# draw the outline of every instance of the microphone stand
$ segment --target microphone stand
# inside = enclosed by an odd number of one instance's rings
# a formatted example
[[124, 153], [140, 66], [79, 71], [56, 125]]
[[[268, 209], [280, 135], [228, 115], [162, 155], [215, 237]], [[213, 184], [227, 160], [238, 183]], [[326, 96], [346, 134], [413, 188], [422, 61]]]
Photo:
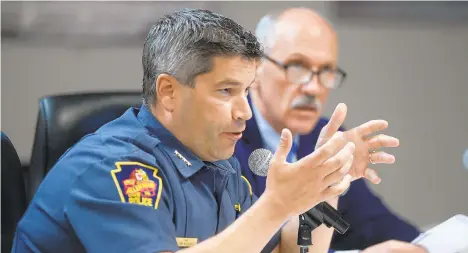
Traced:
[[299, 215], [299, 223], [297, 244], [300, 248], [300, 253], [308, 253], [308, 247], [312, 245], [312, 237], [311, 233], [314, 229], [318, 227], [323, 223], [328, 227], [332, 227], [341, 234], [343, 234], [348, 230], [350, 226], [348, 222], [346, 222], [336, 210], [326, 202], [322, 202], [315, 207], [311, 209], [305, 213]]
[[312, 244], [312, 237], [311, 233], [317, 226], [311, 222], [309, 220], [306, 214], [302, 214], [300, 215], [299, 216], [299, 222], [298, 235], [297, 244], [300, 248], [300, 253], [307, 253], [309, 252], [309, 248]]

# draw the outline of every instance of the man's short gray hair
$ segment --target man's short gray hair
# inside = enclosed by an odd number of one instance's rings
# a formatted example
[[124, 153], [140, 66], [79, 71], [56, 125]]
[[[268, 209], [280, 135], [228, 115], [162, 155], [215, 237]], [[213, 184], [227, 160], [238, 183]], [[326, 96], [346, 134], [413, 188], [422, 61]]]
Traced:
[[232, 20], [228, 18], [207, 10], [193, 9], [184, 9], [166, 15], [151, 27], [144, 44], [142, 60], [143, 70], [143, 101], [148, 105], [156, 102], [156, 80], [159, 75], [165, 73], [175, 77], [181, 83], [193, 87], [195, 76], [212, 71], [212, 58], [216, 56], [240, 56], [247, 59], [259, 60], [263, 53], [260, 44], [254, 35]]

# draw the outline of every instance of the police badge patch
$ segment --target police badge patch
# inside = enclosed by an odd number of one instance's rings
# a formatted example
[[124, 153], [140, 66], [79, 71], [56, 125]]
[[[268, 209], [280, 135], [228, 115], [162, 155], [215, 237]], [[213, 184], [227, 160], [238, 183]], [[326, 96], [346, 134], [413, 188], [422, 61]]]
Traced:
[[115, 162], [116, 167], [117, 168], [111, 171], [112, 176], [122, 202], [125, 203], [130, 203], [147, 206], [152, 206], [157, 210], [162, 191], [162, 179], [157, 174], [159, 169], [137, 162], [124, 161], [122, 162]]

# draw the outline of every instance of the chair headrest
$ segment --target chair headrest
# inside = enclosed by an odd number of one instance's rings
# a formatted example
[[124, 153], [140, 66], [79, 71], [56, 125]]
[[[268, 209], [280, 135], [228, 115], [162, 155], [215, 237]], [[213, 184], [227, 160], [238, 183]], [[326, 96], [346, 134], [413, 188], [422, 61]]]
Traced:
[[[45, 97], [41, 99], [35, 138], [33, 149], [32, 159], [42, 148], [45, 152], [41, 154], [45, 159], [44, 170], [48, 171], [55, 163], [65, 151], [87, 134], [92, 133], [105, 124], [117, 118], [128, 109], [131, 107], [139, 107], [142, 101], [140, 92], [103, 92], [101, 93], [87, 93], [60, 95]], [[33, 166], [33, 160], [30, 165]]]

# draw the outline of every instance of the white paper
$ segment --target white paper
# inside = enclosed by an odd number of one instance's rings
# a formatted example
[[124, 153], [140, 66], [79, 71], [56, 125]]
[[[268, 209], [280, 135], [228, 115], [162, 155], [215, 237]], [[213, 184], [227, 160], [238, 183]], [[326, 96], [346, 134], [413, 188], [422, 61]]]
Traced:
[[458, 253], [464, 250], [468, 249], [468, 217], [464, 215], [459, 214], [454, 216], [446, 221], [423, 233], [412, 242], [414, 244], [419, 245], [427, 249], [428, 253]]

